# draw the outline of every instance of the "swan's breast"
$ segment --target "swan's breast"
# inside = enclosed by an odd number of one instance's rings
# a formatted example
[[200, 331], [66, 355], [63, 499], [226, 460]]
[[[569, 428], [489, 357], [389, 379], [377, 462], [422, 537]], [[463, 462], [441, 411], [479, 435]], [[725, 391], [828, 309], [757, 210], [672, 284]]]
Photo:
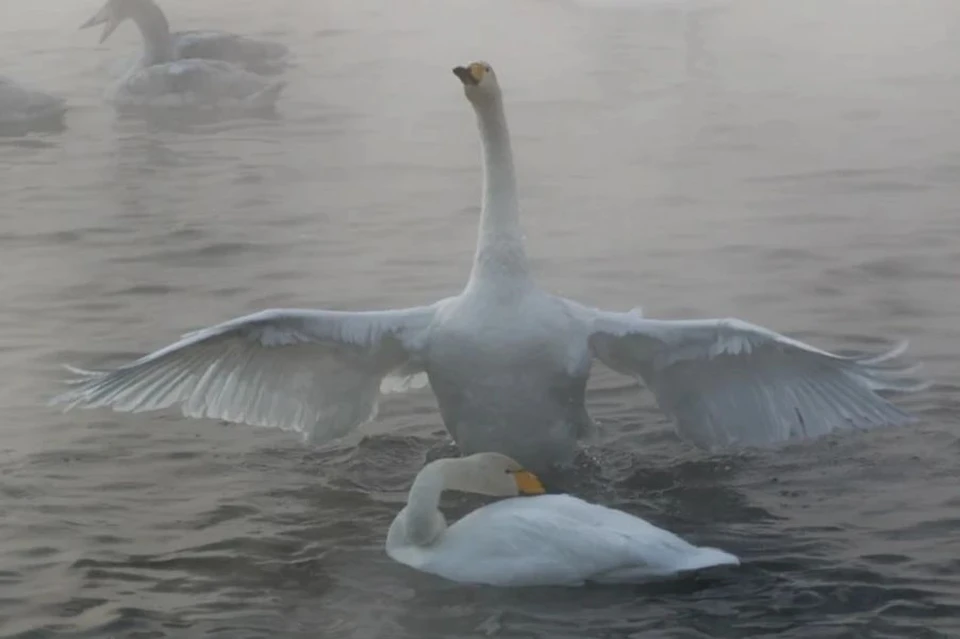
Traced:
[[577, 318], [571, 317], [555, 298], [537, 292], [514, 300], [501, 301], [483, 295], [463, 296], [446, 307], [431, 332], [427, 358], [436, 368], [459, 370], [510, 369], [544, 373], [578, 375], [587, 373], [589, 366], [587, 329]]

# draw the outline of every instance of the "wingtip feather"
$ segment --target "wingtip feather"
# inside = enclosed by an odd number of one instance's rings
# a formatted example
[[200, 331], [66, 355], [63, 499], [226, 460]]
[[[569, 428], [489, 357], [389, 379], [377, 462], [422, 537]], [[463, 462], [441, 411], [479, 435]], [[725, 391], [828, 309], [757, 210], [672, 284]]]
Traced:
[[874, 365], [894, 359], [902, 355], [908, 350], [909, 344], [909, 340], [905, 339], [897, 343], [890, 349], [877, 355], [862, 357], [857, 359], [858, 362], [865, 365]]
[[61, 364], [62, 368], [75, 375], [85, 378], [89, 378], [98, 376], [102, 374], [101, 372], [87, 369], [83, 369], [69, 364]]

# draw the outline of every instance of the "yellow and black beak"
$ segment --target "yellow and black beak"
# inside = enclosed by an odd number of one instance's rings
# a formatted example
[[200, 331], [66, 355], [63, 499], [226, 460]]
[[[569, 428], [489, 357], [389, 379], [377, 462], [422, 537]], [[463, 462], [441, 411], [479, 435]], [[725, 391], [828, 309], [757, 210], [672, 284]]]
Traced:
[[460, 66], [454, 68], [453, 72], [462, 82], [466, 86], [476, 86], [481, 82], [486, 72], [486, 67], [479, 63], [472, 63], [466, 67]]

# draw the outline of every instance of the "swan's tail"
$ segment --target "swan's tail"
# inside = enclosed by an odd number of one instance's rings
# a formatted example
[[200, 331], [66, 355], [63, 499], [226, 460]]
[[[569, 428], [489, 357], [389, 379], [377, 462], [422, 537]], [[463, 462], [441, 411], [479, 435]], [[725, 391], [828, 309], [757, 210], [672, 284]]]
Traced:
[[690, 546], [692, 547], [682, 550], [683, 556], [677, 557], [659, 557], [662, 561], [655, 563], [645, 562], [592, 576], [589, 581], [608, 584], [617, 583], [639, 583], [658, 580], [666, 578], [670, 579], [686, 574], [698, 571], [721, 566], [740, 566], [740, 561], [736, 556], [715, 548]]
[[727, 565], [734, 566], [740, 565], [740, 560], [736, 556], [716, 548], [706, 547], [698, 547], [691, 553], [681, 561], [677, 567], [678, 572], [687, 572], [701, 570], [708, 568]]

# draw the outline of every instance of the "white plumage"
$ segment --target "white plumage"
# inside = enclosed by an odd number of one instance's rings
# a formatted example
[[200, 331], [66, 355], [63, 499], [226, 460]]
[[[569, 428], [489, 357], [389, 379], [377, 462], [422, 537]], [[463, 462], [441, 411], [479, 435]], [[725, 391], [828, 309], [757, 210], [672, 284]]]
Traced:
[[[257, 49], [251, 44], [245, 48], [238, 45], [234, 54], [228, 55], [225, 43], [219, 48], [212, 45], [205, 49], [210, 56], [199, 55], [204, 49], [198, 45], [200, 35], [192, 34], [189, 39], [171, 37], [166, 20], [159, 8], [150, 0], [109, 0], [102, 9], [84, 24], [82, 29], [104, 23], [101, 43], [126, 19], [133, 20], [145, 41], [143, 56], [106, 91], [107, 100], [122, 109], [181, 108], [234, 112], [263, 111], [273, 107], [285, 85], [285, 81], [269, 80], [233, 62], [233, 58], [242, 57], [239, 52]], [[196, 55], [186, 55], [191, 50]]]
[[84, 28], [105, 23], [102, 43], [124, 19], [132, 19], [150, 33], [163, 36], [170, 49], [171, 60], [188, 59], [201, 59], [223, 61], [239, 66], [250, 72], [268, 74], [278, 73], [287, 66], [289, 51], [285, 45], [215, 29], [199, 29], [170, 32], [167, 19], [159, 5], [152, 0], [108, 0], [96, 15], [83, 25]]
[[121, 411], [144, 411], [179, 405], [186, 416], [210, 418], [297, 431], [306, 439], [326, 441], [343, 435], [352, 427], [375, 416], [381, 382], [388, 374], [403, 367], [408, 349], [415, 348], [434, 315], [435, 306], [383, 313], [354, 313], [282, 309], [265, 311], [185, 335], [180, 341], [112, 372], [109, 380], [97, 373], [73, 369], [79, 375], [78, 390], [68, 394], [71, 402], [91, 406], [110, 406]]
[[135, 68], [107, 90], [107, 100], [119, 108], [185, 108], [193, 110], [238, 111], [256, 111], [267, 110], [273, 107], [285, 85], [284, 81], [270, 81], [228, 63], [207, 60], [190, 59]]
[[36, 126], [60, 123], [66, 110], [66, 104], [64, 99], [22, 85], [8, 78], [0, 77], [0, 129], [28, 130]]
[[719, 448], [740, 445], [768, 445], [793, 439], [817, 437], [835, 430], [860, 429], [908, 422], [912, 418], [876, 394], [878, 390], [911, 391], [924, 385], [905, 378], [913, 370], [890, 364], [907, 346], [905, 342], [885, 353], [871, 356], [841, 357], [737, 319], [667, 321], [644, 319], [632, 315], [592, 311], [595, 327], [589, 341], [595, 355], [614, 370], [643, 379], [654, 394], [662, 410], [675, 419], [681, 434], [703, 448]]
[[315, 441], [328, 441], [373, 416], [379, 390], [403, 390], [393, 378], [429, 379], [447, 428], [463, 453], [501, 451], [536, 471], [571, 460], [578, 440], [594, 430], [583, 399], [593, 359], [598, 359], [617, 371], [643, 380], [684, 437], [700, 446], [765, 445], [842, 430], [906, 423], [911, 419], [876, 392], [914, 390], [910, 370], [894, 362], [902, 347], [877, 356], [841, 357], [736, 319], [663, 321], [643, 318], [640, 312], [618, 313], [595, 310], [542, 291], [530, 275], [520, 225], [511, 147], [499, 85], [491, 66], [481, 62], [455, 69], [475, 110], [484, 151], [484, 194], [477, 250], [471, 276], [462, 294], [427, 307], [366, 313], [293, 310], [267, 311], [202, 331], [116, 371], [88, 374], [58, 400], [73, 406], [107, 406], [132, 412], [178, 406], [189, 416], [204, 416], [300, 431]]
[[[586, 582], [607, 583], [636, 583], [724, 565], [739, 565], [738, 558], [720, 549], [694, 546], [676, 535], [629, 514], [566, 495], [515, 496], [521, 493], [543, 493], [542, 485], [515, 461], [497, 454], [480, 453], [466, 458], [438, 460], [424, 467], [412, 485], [406, 506], [390, 525], [385, 552], [398, 563], [457, 582], [501, 586], [580, 586]], [[440, 494], [447, 489], [510, 497], [474, 510], [448, 527], [438, 508]]]

